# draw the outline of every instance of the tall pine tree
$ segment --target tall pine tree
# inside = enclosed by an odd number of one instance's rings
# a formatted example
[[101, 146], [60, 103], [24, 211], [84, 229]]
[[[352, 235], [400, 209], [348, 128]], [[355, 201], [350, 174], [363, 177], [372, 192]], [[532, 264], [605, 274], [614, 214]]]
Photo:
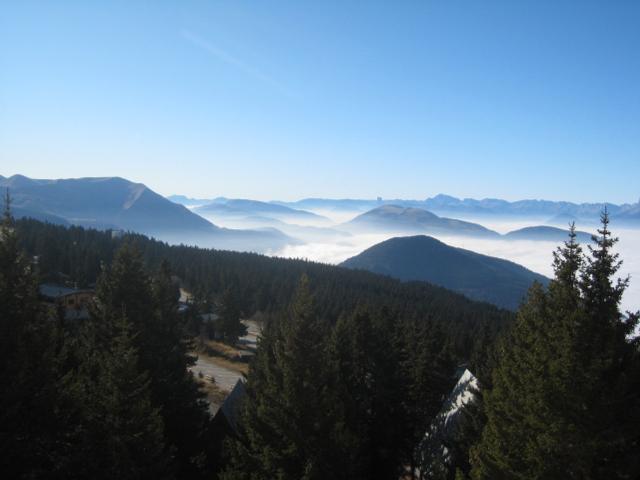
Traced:
[[526, 302], [520, 310], [510, 335], [501, 342], [496, 366], [493, 371], [491, 388], [483, 392], [484, 408], [487, 419], [480, 442], [471, 452], [472, 467], [471, 476], [475, 479], [533, 479], [634, 478], [639, 474], [637, 463], [638, 429], [629, 425], [637, 425], [640, 402], [638, 384], [638, 344], [626, 337], [637, 322], [637, 315], [623, 315], [618, 308], [627, 281], [612, 282], [619, 264], [611, 249], [615, 242], [608, 230], [608, 218], [605, 211], [596, 246], [590, 250], [591, 258], [585, 263], [572, 226], [570, 238], [554, 257], [555, 276], [546, 292], [539, 284], [533, 287]]
[[[157, 408], [152, 407], [148, 375], [140, 369], [131, 326], [124, 314], [111, 318], [102, 317], [93, 321], [108, 322], [101, 330], [103, 336], [99, 344], [95, 335], [95, 328], [91, 323], [82, 325], [73, 337], [67, 339], [64, 359], [68, 369], [58, 383], [60, 391], [59, 414], [64, 420], [65, 430], [59, 434], [60, 444], [66, 448], [59, 452], [55, 468], [51, 473], [54, 478], [92, 478], [105, 479], [114, 478], [139, 479], [172, 478], [169, 467], [170, 460], [164, 453], [163, 428], [162, 421]], [[109, 342], [104, 342], [107, 331], [110, 336]]]
[[367, 479], [397, 478], [402, 470], [403, 450], [409, 438], [407, 434], [407, 412], [403, 401], [406, 397], [406, 388], [401, 370], [397, 346], [394, 340], [397, 336], [395, 319], [386, 311], [374, 316], [364, 308], [352, 314], [341, 317], [333, 330], [329, 347], [329, 364], [331, 368], [331, 385], [332, 403], [334, 410], [334, 444], [343, 457], [342, 473], [344, 478]]
[[247, 395], [241, 420], [241, 430], [239, 438], [232, 443], [230, 464], [221, 477], [225, 479], [313, 479], [340, 478], [339, 472], [333, 469], [337, 459], [332, 458], [331, 435], [333, 423], [328, 384], [326, 353], [328, 330], [327, 323], [316, 317], [307, 277], [302, 277], [295, 298], [287, 315], [271, 323], [261, 337], [256, 357], [250, 367], [247, 385]]
[[188, 476], [189, 478], [208, 477], [215, 466], [210, 464], [208, 445], [210, 436], [216, 433], [210, 431], [210, 418], [205, 396], [188, 368], [195, 364], [197, 358], [190, 353], [193, 349], [192, 340], [187, 333], [186, 318], [178, 313], [179, 289], [172, 281], [171, 271], [167, 262], [162, 262], [159, 270], [152, 280], [152, 298], [155, 306], [153, 320], [145, 332], [149, 340], [147, 346], [149, 354], [145, 364], [150, 372], [152, 395], [155, 404], [160, 406], [165, 427], [166, 438], [174, 447], [180, 476]]
[[579, 450], [583, 456], [583, 463], [595, 478], [640, 478], [640, 337], [629, 339], [638, 323], [638, 312], [624, 314], [619, 310], [622, 296], [629, 283], [629, 278], [613, 280], [622, 263], [613, 249], [618, 240], [609, 231], [609, 217], [606, 208], [602, 215], [602, 225], [594, 239], [596, 245], [589, 247], [590, 255], [582, 272], [580, 280], [586, 320], [578, 329], [576, 350], [583, 360], [581, 380], [583, 384], [584, 418], [588, 425], [587, 433]]
[[247, 334], [247, 328], [240, 320], [241, 313], [236, 296], [233, 289], [228, 286], [223, 293], [218, 304], [218, 312], [219, 318], [216, 322], [216, 329], [222, 336], [225, 341], [233, 344], [242, 336]]
[[[141, 371], [148, 372], [151, 397], [154, 407], [158, 408], [163, 419], [166, 457], [172, 459], [172, 466], [178, 475], [191, 478], [206, 476], [209, 469], [207, 462], [207, 446], [204, 440], [209, 434], [210, 421], [206, 404], [195, 380], [187, 368], [196, 361], [189, 353], [190, 343], [186, 336], [183, 320], [178, 313], [178, 290], [172, 283], [168, 265], [164, 264], [156, 277], [152, 279], [146, 272], [139, 252], [131, 245], [125, 244], [116, 254], [112, 265], [102, 276], [98, 284], [96, 308], [93, 315], [101, 319], [104, 326], [108, 325], [108, 320], [125, 314], [132, 326]], [[105, 340], [110, 341], [108, 334]]]
[[17, 478], [35, 476], [47, 471], [53, 466], [51, 451], [55, 442], [55, 433], [58, 425], [52, 407], [55, 402], [56, 393], [52, 379], [55, 375], [55, 354], [52, 341], [53, 325], [42, 308], [38, 296], [38, 282], [33, 263], [26, 258], [19, 246], [19, 242], [10, 209], [10, 198], [7, 190], [5, 198], [5, 207], [0, 230], [0, 450], [2, 454], [0, 461], [0, 475], [4, 478]]

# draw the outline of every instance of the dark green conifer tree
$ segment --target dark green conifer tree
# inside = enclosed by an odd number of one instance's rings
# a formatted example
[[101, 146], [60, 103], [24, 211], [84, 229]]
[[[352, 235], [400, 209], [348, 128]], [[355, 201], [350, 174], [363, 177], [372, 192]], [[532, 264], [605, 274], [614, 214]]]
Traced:
[[239, 337], [246, 335], [247, 328], [240, 320], [241, 313], [237, 298], [232, 288], [228, 287], [223, 293], [218, 304], [218, 313], [219, 317], [216, 323], [216, 331], [220, 333], [225, 341], [229, 343], [235, 343]]
[[122, 315], [115, 323], [115, 330], [109, 356], [105, 362], [107, 369], [101, 374], [106, 377], [100, 390], [103, 395], [106, 433], [112, 438], [109, 443], [112, 449], [113, 457], [110, 462], [112, 475], [104, 475], [104, 478], [166, 478], [169, 463], [164, 454], [163, 422], [158, 408], [152, 406], [149, 374], [145, 371], [141, 371], [138, 359], [138, 352], [134, 345], [135, 338], [126, 315]]
[[49, 321], [39, 302], [37, 277], [32, 264], [25, 256], [19, 246], [19, 242], [10, 210], [10, 199], [8, 191], [5, 198], [5, 208], [0, 229], [0, 452], [0, 478], [16, 478], [38, 476], [52, 468], [51, 450], [53, 446], [57, 423], [52, 406], [55, 402], [56, 393], [52, 379], [54, 375], [53, 322]]
[[98, 347], [92, 326], [82, 326], [82, 332], [69, 342], [66, 361], [68, 365], [76, 365], [67, 371], [58, 384], [61, 390], [60, 413], [66, 421], [66, 429], [59, 437], [67, 445], [57, 462], [54, 476], [59, 478], [140, 479], [172, 478], [169, 467], [170, 461], [165, 455], [164, 448], [162, 419], [157, 408], [152, 407], [148, 375], [141, 371], [130, 325], [125, 315], [109, 319], [99, 318], [110, 325], [111, 341]]
[[500, 343], [497, 364], [493, 371], [491, 388], [483, 391], [484, 407], [487, 420], [480, 442], [471, 452], [472, 467], [471, 476], [475, 479], [533, 479], [634, 478], [638, 475], [637, 462], [638, 430], [628, 426], [638, 420], [638, 345], [626, 337], [638, 320], [636, 315], [621, 315], [619, 304], [626, 281], [611, 282], [619, 264], [611, 250], [614, 242], [607, 229], [608, 219], [605, 212], [596, 247], [591, 250], [592, 257], [585, 265], [580, 247], [575, 243], [575, 229], [572, 225], [570, 238], [554, 257], [555, 277], [546, 292], [539, 284], [533, 287], [526, 302], [520, 310], [512, 332]]
[[[367, 311], [363, 309], [353, 314], [341, 317], [333, 329], [329, 351], [329, 360], [331, 368], [331, 393], [333, 397], [332, 405], [335, 410], [334, 441], [336, 451], [342, 454], [342, 478], [380, 479], [398, 478], [403, 467], [403, 449], [406, 445], [408, 437], [406, 427], [406, 411], [403, 407], [407, 392], [401, 372], [398, 352], [393, 340], [397, 336], [395, 319], [385, 311], [374, 317]], [[333, 457], [338, 460], [338, 453]]]
[[326, 353], [328, 330], [327, 323], [316, 317], [307, 278], [303, 276], [288, 314], [269, 324], [260, 340], [256, 357], [250, 367], [247, 384], [247, 396], [242, 413], [239, 439], [232, 441], [230, 464], [222, 475], [223, 479], [309, 479], [341, 478], [340, 473], [334, 470], [335, 459], [331, 457], [335, 450], [331, 448], [333, 424]]
[[639, 312], [623, 314], [619, 309], [622, 296], [629, 283], [629, 278], [613, 280], [622, 263], [614, 249], [618, 239], [612, 236], [609, 230], [609, 217], [606, 208], [601, 217], [602, 225], [594, 239], [596, 245], [589, 247], [590, 255], [582, 271], [580, 282], [584, 305], [585, 321], [578, 325], [576, 339], [576, 350], [583, 361], [580, 380], [582, 385], [581, 417], [585, 424], [585, 433], [577, 449], [581, 455], [581, 466], [594, 478], [639, 478], [640, 472], [640, 337], [630, 338], [638, 324]]
[[203, 439], [207, 437], [210, 420], [206, 404], [195, 380], [187, 368], [194, 363], [194, 358], [189, 354], [190, 344], [186, 337], [183, 320], [178, 313], [178, 291], [171, 281], [171, 276], [167, 265], [163, 265], [158, 275], [153, 280], [147, 275], [139, 252], [132, 245], [126, 244], [116, 253], [112, 266], [102, 275], [98, 285], [96, 307], [93, 315], [101, 320], [97, 327], [103, 341], [110, 342], [107, 326], [111, 319], [125, 314], [132, 326], [141, 371], [149, 373], [151, 398], [154, 407], [158, 408], [163, 419], [166, 458], [172, 459], [171, 465], [179, 476], [194, 478], [207, 475], [207, 445]]
[[214, 466], [209, 464], [208, 455], [209, 436], [216, 432], [210, 432], [210, 418], [205, 396], [189, 369], [197, 360], [191, 353], [194, 347], [192, 339], [187, 335], [186, 318], [178, 313], [179, 289], [172, 281], [170, 268], [167, 262], [162, 262], [159, 270], [152, 280], [152, 293], [155, 307], [154, 320], [145, 333], [149, 338], [148, 350], [149, 354], [145, 363], [150, 372], [152, 395], [155, 404], [161, 407], [167, 441], [174, 446], [180, 476], [186, 476], [190, 478], [207, 477]]
[[403, 459], [413, 472], [418, 465], [416, 446], [421, 443], [431, 423], [442, 407], [445, 396], [449, 393], [455, 382], [453, 376], [455, 369], [451, 355], [447, 351], [446, 339], [441, 329], [427, 320], [421, 319], [411, 319], [403, 321], [401, 342], [397, 347], [401, 353], [400, 373], [403, 378], [404, 389], [402, 402], [405, 412], [403, 428], [405, 433]]

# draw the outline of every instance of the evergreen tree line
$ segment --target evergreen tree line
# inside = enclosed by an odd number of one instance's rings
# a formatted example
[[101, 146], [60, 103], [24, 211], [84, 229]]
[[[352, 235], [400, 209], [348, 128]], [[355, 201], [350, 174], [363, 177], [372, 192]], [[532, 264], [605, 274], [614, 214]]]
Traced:
[[605, 211], [593, 246], [586, 253], [576, 241], [575, 226], [571, 228], [569, 240], [554, 253], [554, 278], [546, 290], [535, 284], [512, 327], [496, 344], [489, 374], [483, 378], [477, 401], [467, 409], [466, 424], [456, 446], [457, 479], [640, 479], [640, 340], [632, 334], [638, 323], [638, 313], [620, 311], [620, 301], [630, 279], [615, 279], [621, 263], [613, 248], [617, 240], [610, 232], [608, 215]]
[[[463, 410], [459, 426], [445, 442], [449, 462], [421, 466], [419, 478], [463, 480], [624, 479], [640, 479], [640, 340], [633, 334], [639, 320], [638, 312], [622, 312], [619, 305], [630, 278], [615, 279], [621, 263], [614, 249], [617, 239], [611, 236], [606, 210], [598, 234], [586, 254], [577, 242], [574, 225], [566, 243], [554, 253], [554, 278], [547, 289], [536, 283], [513, 323], [476, 367], [482, 384], [474, 402]], [[452, 387], [446, 373], [452, 369], [437, 332], [421, 323], [412, 331], [406, 319], [396, 319], [387, 311], [361, 309], [340, 318], [332, 329], [314, 313], [313, 298], [303, 282], [287, 315], [265, 332], [255, 363], [251, 364], [239, 435], [229, 444], [230, 458], [221, 477], [225, 479], [397, 478], [416, 475], [416, 447], [442, 404], [443, 394]]]
[[[56, 227], [27, 220], [13, 222], [7, 210], [2, 229], [2, 326], [5, 339], [0, 447], [8, 454], [1, 470], [15, 478], [213, 478], [219, 473], [224, 478], [390, 478], [414, 463], [414, 448], [452, 385], [456, 353], [452, 339], [455, 322], [507, 322], [510, 314], [428, 285], [404, 284], [370, 274], [299, 261], [269, 260], [264, 257], [170, 246], [138, 236], [111, 240], [109, 233]], [[299, 279], [271, 312], [248, 376], [247, 392], [238, 436], [225, 442], [224, 453], [219, 450], [222, 432], [214, 429], [199, 387], [187, 370], [194, 361], [184, 327], [198, 312], [197, 307], [185, 315], [178, 314], [178, 292], [165, 258], [155, 263], [152, 250], [168, 256], [186, 252], [222, 270], [234, 268], [236, 277], [266, 279], [280, 267], [288, 280], [273, 279], [284, 291], [291, 276]], [[43, 309], [37, 295], [39, 276], [56, 276], [67, 258], [101, 258], [104, 247], [108, 252], [100, 264], [89, 321], [66, 320], [62, 311], [55, 317]], [[235, 290], [225, 287], [221, 299], [221, 317], [237, 318]], [[340, 292], [341, 300], [328, 308], [320, 302], [333, 292]], [[37, 231], [45, 232], [47, 241], [34, 248], [28, 242], [38, 238]], [[390, 309], [381, 303], [399, 295]]]
[[16, 222], [21, 244], [29, 255], [38, 257], [39, 272], [44, 280], [58, 281], [61, 276], [81, 287], [92, 285], [100, 274], [103, 265], [110, 265], [122, 244], [130, 244], [140, 251], [146, 267], [152, 271], [158, 270], [163, 261], [169, 262], [173, 273], [181, 279], [185, 288], [194, 294], [196, 303], [206, 310], [209, 305], [221, 304], [226, 293], [230, 291], [244, 319], [258, 312], [278, 316], [287, 309], [302, 275], [307, 275], [313, 286], [316, 314], [333, 325], [344, 312], [354, 311], [358, 306], [367, 305], [374, 309], [388, 308], [396, 317], [417, 322], [426, 321], [437, 324], [445, 333], [446, 342], [459, 361], [482, 357], [485, 348], [514, 317], [512, 313], [491, 305], [472, 301], [449, 290], [422, 282], [404, 282], [363, 271], [357, 271], [301, 260], [272, 258], [256, 254], [213, 250], [187, 246], [173, 246], [136, 234], [128, 234], [120, 238], [112, 238], [111, 233], [78, 227], [66, 227], [44, 223], [30, 219], [21, 219]]
[[[554, 257], [555, 276], [547, 289], [534, 285], [510, 328], [496, 340], [496, 335], [512, 318], [508, 313], [425, 284], [397, 282], [383, 277], [308, 262], [171, 246], [135, 235], [113, 240], [107, 232], [58, 227], [24, 219], [15, 226], [6, 214], [0, 241], [1, 351], [0, 447], [5, 452], [2, 469], [13, 477], [108, 478], [199, 478], [248, 479], [395, 478], [413, 474], [417, 461], [416, 448], [452, 386], [455, 363], [469, 358], [482, 383], [476, 402], [464, 409], [462, 427], [448, 446], [453, 461], [444, 468], [431, 469], [428, 478], [483, 479], [632, 479], [640, 476], [640, 357], [638, 340], [631, 337], [639, 315], [620, 312], [620, 300], [629, 280], [614, 280], [620, 265], [605, 215], [595, 245], [585, 254], [575, 240], [575, 229]], [[213, 431], [201, 393], [186, 368], [193, 362], [185, 329], [187, 317], [177, 314], [178, 293], [166, 260], [205, 303], [212, 295], [235, 296], [245, 316], [261, 309], [270, 313], [248, 374], [236, 435], [226, 440], [223, 457], [218, 450], [219, 432]], [[38, 268], [43, 275], [62, 273], [91, 282], [93, 261], [98, 258], [96, 298], [89, 322], [66, 322], [62, 314], [54, 321], [42, 311], [36, 295], [38, 278], [31, 255], [38, 255]]]
[[5, 478], [101, 478], [109, 479], [210, 478], [215, 470], [215, 452], [209, 449], [213, 434], [207, 404], [197, 384], [187, 369], [194, 361], [189, 338], [185, 336], [184, 319], [178, 315], [178, 293], [165, 263], [152, 275], [148, 274], [139, 255], [129, 246], [120, 247], [109, 267], [103, 267], [98, 278], [95, 301], [91, 307], [90, 319], [85, 321], [67, 321], [62, 311], [55, 314], [43, 307], [38, 295], [38, 278], [34, 264], [21, 250], [16, 229], [7, 208], [0, 230], [0, 415], [0, 477]]
[[261, 338], [255, 360], [251, 363], [246, 386], [247, 393], [240, 416], [239, 433], [228, 445], [229, 458], [221, 479], [396, 479], [415, 462], [415, 446], [440, 408], [445, 394], [452, 388], [454, 365], [444, 350], [442, 333], [426, 322], [404, 322], [386, 309], [372, 310], [363, 307], [341, 316], [334, 326], [317, 315], [314, 298], [307, 277], [303, 277], [287, 314], [268, 325]]

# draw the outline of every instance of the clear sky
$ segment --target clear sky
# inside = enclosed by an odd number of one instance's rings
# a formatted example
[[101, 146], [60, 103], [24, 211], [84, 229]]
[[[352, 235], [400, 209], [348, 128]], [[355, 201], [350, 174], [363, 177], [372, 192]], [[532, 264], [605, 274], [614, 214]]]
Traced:
[[640, 1], [509, 1], [265, 1], [32, 1], [20, 0], [0, 5], [0, 175], [19, 173], [40, 178], [117, 175], [143, 182], [163, 194], [180, 193], [201, 197], [226, 196], [266, 199], [293, 199], [307, 196], [424, 198], [441, 192], [464, 197], [541, 198], [586, 201], [636, 202], [640, 196]]

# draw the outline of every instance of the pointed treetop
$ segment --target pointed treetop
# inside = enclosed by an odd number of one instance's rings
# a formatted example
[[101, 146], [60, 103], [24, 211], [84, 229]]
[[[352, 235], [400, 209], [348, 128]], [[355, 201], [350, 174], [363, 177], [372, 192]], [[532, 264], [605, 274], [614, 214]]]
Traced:
[[4, 208], [3, 219], [4, 223], [11, 223], [11, 199], [10, 194], [8, 186], [6, 189], [4, 201]]
[[296, 290], [291, 306], [293, 314], [298, 317], [308, 317], [313, 311], [313, 296], [310, 287], [310, 281], [308, 276], [305, 272], [300, 278]]
[[588, 259], [589, 267], [585, 273], [589, 273], [603, 279], [608, 279], [619, 270], [622, 264], [618, 253], [611, 253], [613, 246], [620, 240], [616, 237], [612, 237], [611, 232], [608, 228], [610, 221], [608, 211], [606, 205], [601, 215], [601, 227], [597, 231], [599, 235], [593, 235], [592, 239], [596, 245], [595, 247], [590, 245], [589, 248], [592, 258]]
[[559, 247], [553, 253], [553, 266], [556, 280], [561, 283], [570, 287], [577, 285], [578, 278], [578, 274], [583, 264], [583, 260], [582, 249], [580, 245], [576, 240], [577, 236], [576, 231], [575, 222], [571, 222], [569, 226], [569, 238], [565, 241], [563, 246]]
[[9, 190], [9, 188], [7, 188], [5, 193], [3, 218], [0, 224], [0, 240], [5, 241], [10, 237], [13, 231], [13, 218], [11, 214], [11, 200]]

